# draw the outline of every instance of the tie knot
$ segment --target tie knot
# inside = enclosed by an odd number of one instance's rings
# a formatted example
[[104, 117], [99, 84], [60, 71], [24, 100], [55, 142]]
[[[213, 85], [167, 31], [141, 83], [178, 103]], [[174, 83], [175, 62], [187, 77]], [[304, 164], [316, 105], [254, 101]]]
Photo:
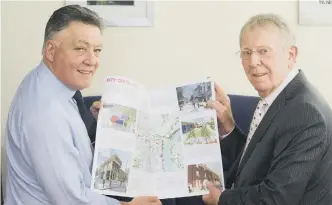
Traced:
[[259, 102], [259, 105], [263, 107], [267, 106], [268, 104], [265, 100], [261, 98]]
[[257, 106], [257, 110], [260, 110], [266, 108], [268, 104], [267, 103], [264, 99], [260, 99], [260, 101], [259, 101]]
[[82, 95], [80, 91], [78, 91], [80, 90], [76, 91], [73, 97], [77, 102], [79, 100], [82, 99]]
[[73, 97], [78, 105], [80, 105], [84, 103], [83, 100], [83, 98], [81, 93], [78, 89], [78, 91], [76, 91]]

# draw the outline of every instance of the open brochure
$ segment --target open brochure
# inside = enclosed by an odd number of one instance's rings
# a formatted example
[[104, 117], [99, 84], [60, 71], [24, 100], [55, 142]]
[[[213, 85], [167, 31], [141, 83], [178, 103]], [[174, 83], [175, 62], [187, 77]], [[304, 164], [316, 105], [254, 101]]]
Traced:
[[99, 113], [97, 129], [91, 188], [101, 194], [132, 197], [144, 195], [155, 195], [161, 199], [208, 194], [206, 184], [208, 180], [221, 189], [224, 187], [222, 164], [216, 115], [215, 111], [206, 107], [206, 102], [215, 98], [214, 83], [208, 79], [198, 82], [189, 83], [168, 88], [148, 90], [142, 85], [128, 78], [116, 76], [105, 78], [105, 89], [102, 96], [103, 107]]

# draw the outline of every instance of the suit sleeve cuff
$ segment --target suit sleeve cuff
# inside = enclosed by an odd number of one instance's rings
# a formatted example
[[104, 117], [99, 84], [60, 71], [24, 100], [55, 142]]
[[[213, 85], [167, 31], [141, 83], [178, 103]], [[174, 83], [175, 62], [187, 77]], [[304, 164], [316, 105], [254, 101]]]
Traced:
[[224, 191], [223, 191], [220, 196], [219, 198], [218, 205], [229, 205], [238, 204], [240, 205], [241, 203], [241, 201], [238, 197], [240, 196], [237, 196], [237, 191], [232, 189], [228, 189]]

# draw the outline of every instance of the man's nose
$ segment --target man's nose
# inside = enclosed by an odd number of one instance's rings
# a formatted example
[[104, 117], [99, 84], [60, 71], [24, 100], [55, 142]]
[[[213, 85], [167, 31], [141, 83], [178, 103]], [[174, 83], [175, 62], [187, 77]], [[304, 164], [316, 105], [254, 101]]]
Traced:
[[86, 58], [84, 62], [85, 63], [90, 66], [92, 66], [96, 65], [98, 61], [98, 57], [96, 55], [94, 51], [89, 51], [88, 53], [87, 51], [87, 55]]
[[261, 59], [259, 55], [255, 52], [254, 51], [250, 57], [249, 58], [250, 64], [253, 68], [254, 67], [261, 64]]

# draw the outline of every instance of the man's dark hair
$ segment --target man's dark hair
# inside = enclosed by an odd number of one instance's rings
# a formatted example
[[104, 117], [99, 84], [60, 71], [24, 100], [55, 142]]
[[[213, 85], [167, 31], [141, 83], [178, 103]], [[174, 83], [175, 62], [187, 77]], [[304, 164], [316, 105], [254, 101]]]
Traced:
[[53, 35], [58, 32], [66, 28], [71, 22], [76, 21], [81, 22], [85, 24], [94, 25], [100, 29], [101, 32], [103, 30], [103, 26], [101, 18], [99, 17], [97, 13], [85, 7], [83, 7], [79, 5], [69, 5], [62, 7], [55, 11], [53, 13], [49, 19], [46, 25], [44, 36], [44, 48], [46, 41], [52, 39]]

